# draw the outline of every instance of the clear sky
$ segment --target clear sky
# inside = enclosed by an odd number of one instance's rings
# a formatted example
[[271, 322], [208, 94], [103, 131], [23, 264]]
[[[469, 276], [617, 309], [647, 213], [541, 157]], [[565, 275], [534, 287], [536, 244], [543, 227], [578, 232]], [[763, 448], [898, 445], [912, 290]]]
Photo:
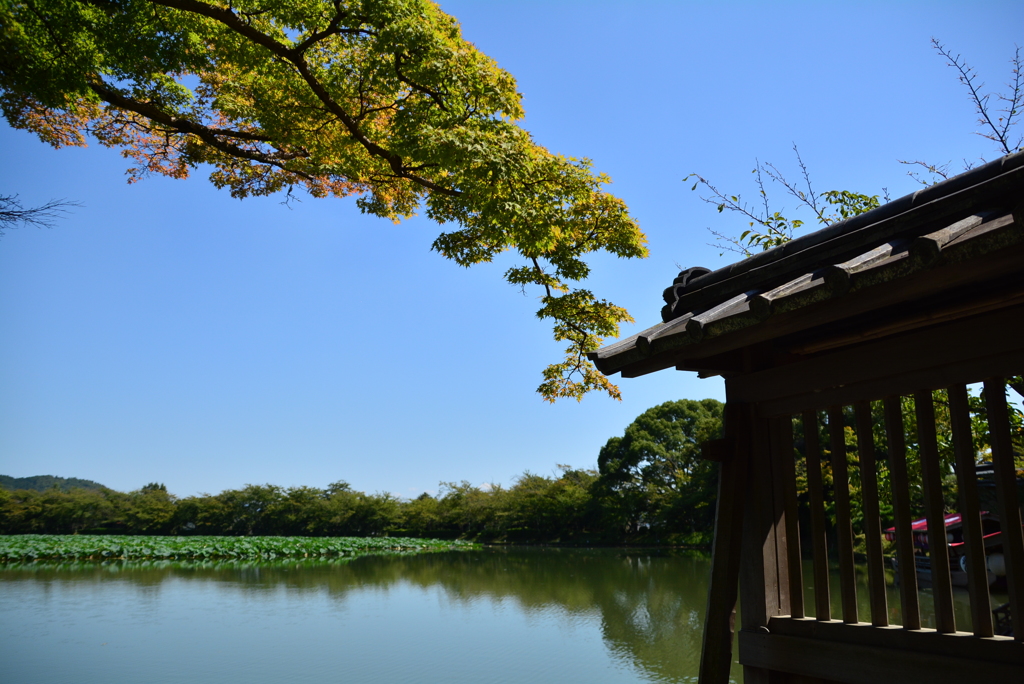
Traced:
[[[39, 474], [89, 478], [124, 491], [158, 480], [179, 497], [257, 483], [319, 486], [345, 479], [357, 490], [415, 496], [445, 481], [508, 484], [525, 470], [551, 475], [559, 464], [594, 468], [599, 448], [647, 408], [676, 398], [724, 398], [722, 382], [669, 371], [621, 382], [622, 403], [598, 395], [550, 406], [535, 393], [543, 367], [561, 355], [546, 326], [534, 318], [539, 292], [521, 293], [501, 280], [507, 261], [462, 270], [428, 249], [439, 228], [423, 218], [396, 225], [361, 215], [352, 201], [307, 199], [288, 208], [277, 198], [237, 200], [211, 186], [201, 170], [185, 181], [154, 177], [128, 187], [126, 160], [99, 145], [55, 151], [28, 134], [0, 124], [0, 194], [18, 194], [26, 206], [61, 197], [83, 204], [51, 230], [12, 229], [0, 241], [0, 473], [21, 477]], [[731, 193], [755, 194], [750, 171], [758, 158], [797, 176], [791, 145], [798, 144], [818, 191], [837, 188], [899, 196], [917, 189], [897, 159], [944, 162], [998, 157], [992, 144], [976, 135], [975, 113], [961, 84], [928, 42], [936, 36], [976, 67], [990, 90], [1004, 86], [1015, 44], [1024, 45], [1024, 2], [806, 2], [736, 3], [458, 0], [440, 4], [462, 22], [464, 36], [516, 77], [527, 109], [526, 127], [552, 152], [589, 157], [615, 180], [612, 191], [625, 200], [650, 240], [651, 258], [634, 262], [599, 257], [590, 287], [636, 316], [626, 336], [660, 321], [661, 293], [682, 266], [720, 267], [735, 259], [708, 245], [710, 228], [737, 235], [746, 224], [701, 202], [681, 179], [697, 171]], [[778, 208], [794, 208], [779, 193]]]

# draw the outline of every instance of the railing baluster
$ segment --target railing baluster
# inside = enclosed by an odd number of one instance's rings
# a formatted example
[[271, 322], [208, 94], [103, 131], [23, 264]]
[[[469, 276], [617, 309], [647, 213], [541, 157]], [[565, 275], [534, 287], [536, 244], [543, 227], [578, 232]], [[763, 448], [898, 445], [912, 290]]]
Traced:
[[826, 621], [831, 619], [827, 550], [825, 532], [825, 521], [824, 502], [817, 420], [817, 414], [813, 411], [803, 412], [803, 427], [806, 449], [806, 461], [810, 508], [811, 534], [812, 541], [815, 607], [815, 616], [817, 620]]
[[854, 562], [847, 452], [846, 448], [843, 409], [840, 405], [828, 408], [831, 461], [836, 509], [836, 529], [840, 575], [840, 587], [843, 621], [849, 623], [858, 623], [858, 611], [856, 593], [856, 576]]
[[956, 631], [953, 604], [943, 499], [941, 485], [941, 477], [937, 441], [935, 411], [932, 394], [928, 389], [915, 392], [915, 408], [917, 420], [923, 490], [928, 531], [928, 541], [931, 564], [932, 595], [934, 600], [936, 628], [940, 633], [951, 633]]
[[909, 485], [906, 464], [906, 450], [900, 397], [886, 397], [884, 401], [885, 423], [887, 438], [896, 534], [897, 557], [900, 586], [902, 621], [904, 629], [916, 630], [921, 628], [917, 589], [918, 587], [914, 554], [909, 497]]
[[975, 463], [975, 450], [972, 437], [969, 403], [966, 386], [961, 384], [948, 388], [953, 447], [955, 452], [960, 508], [965, 546], [967, 580], [970, 600], [973, 630], [977, 637], [991, 637], [994, 633], [982, 529]]
[[1012, 448], [1004, 382], [1000, 379], [989, 379], [984, 382], [984, 394], [988, 417], [996, 490], [1010, 607], [1013, 624], [1014, 638], [1019, 641], [1024, 641], [1024, 585], [1024, 537], [1022, 537], [1021, 518], [1017, 494], [1016, 475]]
[[791, 616], [801, 618], [805, 616], [803, 589], [802, 563], [799, 528], [793, 438], [793, 420], [791, 416], [786, 416], [778, 421], [777, 447], [779, 470], [779, 476], [782, 480], [782, 491], [784, 506], [788, 569], [789, 595]]
[[882, 547], [881, 527], [877, 481], [877, 466], [873, 442], [871, 409], [869, 401], [860, 401], [855, 404], [857, 447], [860, 465], [865, 537], [867, 557], [871, 616], [872, 626], [885, 626], [889, 625]]

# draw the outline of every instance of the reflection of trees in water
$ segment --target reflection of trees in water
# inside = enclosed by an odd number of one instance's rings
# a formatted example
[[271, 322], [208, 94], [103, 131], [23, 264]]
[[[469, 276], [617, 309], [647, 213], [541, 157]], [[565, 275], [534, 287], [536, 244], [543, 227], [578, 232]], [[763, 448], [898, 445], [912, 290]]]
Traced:
[[5, 570], [7, 577], [76, 582], [127, 582], [151, 589], [167, 581], [201, 581], [223, 583], [223, 589], [251, 594], [275, 591], [319, 592], [341, 601], [354, 591], [386, 591], [410, 585], [426, 589], [439, 588], [452, 603], [468, 605], [482, 600], [512, 601], [527, 614], [563, 615], [568, 618], [600, 614], [605, 644], [614, 656], [644, 671], [655, 681], [684, 682], [697, 672], [710, 562], [705, 558], [693, 555], [640, 551], [536, 549], [486, 549], [482, 550], [402, 556], [368, 556], [340, 562], [204, 563], [74, 564]]

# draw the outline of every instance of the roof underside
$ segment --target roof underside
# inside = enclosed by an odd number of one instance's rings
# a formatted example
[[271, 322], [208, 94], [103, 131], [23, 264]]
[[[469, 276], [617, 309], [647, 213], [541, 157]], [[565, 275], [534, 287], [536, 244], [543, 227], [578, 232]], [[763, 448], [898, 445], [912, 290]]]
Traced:
[[736, 371], [736, 351], [762, 343], [788, 338], [787, 353], [809, 354], [964, 314], [1024, 301], [1024, 152], [1010, 155], [847, 220], [677, 286], [664, 314], [668, 320], [589, 355], [601, 372], [631, 377], [671, 367], [711, 375]]

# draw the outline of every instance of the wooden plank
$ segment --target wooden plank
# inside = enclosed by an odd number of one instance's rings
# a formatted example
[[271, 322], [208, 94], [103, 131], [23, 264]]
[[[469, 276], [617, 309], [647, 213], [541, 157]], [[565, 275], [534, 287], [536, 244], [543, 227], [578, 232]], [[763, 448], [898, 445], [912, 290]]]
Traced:
[[741, 625], [745, 628], [755, 628], [766, 625], [769, 617], [780, 614], [780, 603], [775, 510], [771, 447], [767, 420], [755, 418], [751, 412], [748, 430], [751, 435], [750, 461], [743, 524], [743, 540], [740, 587]]
[[931, 560], [931, 583], [937, 632], [947, 633], [956, 631], [944, 515], [944, 510], [933, 398], [930, 390], [922, 390], [915, 393], [915, 409], [917, 421], [919, 449], [925, 510], [928, 527], [929, 553]]
[[890, 476], [896, 533], [897, 561], [898, 559], [902, 618], [903, 628], [916, 630], [921, 628], [918, 599], [916, 570], [912, 535], [908, 477], [906, 463], [906, 449], [903, 428], [902, 411], [899, 397], [885, 397], [884, 403], [885, 424], [888, 448]]
[[750, 441], [749, 434], [741, 429], [750, 413], [748, 406], [731, 402], [726, 404], [724, 419], [725, 441], [733, 445], [733, 454], [721, 460], [712, 557], [712, 569], [709, 585], [699, 673], [700, 681], [705, 684], [728, 684], [730, 675], [734, 625], [740, 566], [742, 520], [745, 500]]
[[[784, 477], [786, 459], [792, 462], [792, 421], [784, 417], [777, 417], [767, 421], [771, 454], [771, 469], [773, 489], [773, 509], [775, 544], [775, 550], [778, 602], [776, 615], [792, 615], [791, 591], [792, 587], [789, 565], [791, 557], [788, 550], [791, 541], [789, 519], [790, 506], [787, 505]], [[794, 499], [792, 509], [795, 515], [796, 504]], [[799, 543], [797, 539], [793, 539], [794, 543]], [[789, 433], [787, 438], [786, 427]]]
[[1017, 491], [1016, 478], [1004, 381], [1000, 378], [991, 378], [984, 381], [984, 393], [989, 425], [990, 439], [998, 509], [1002, 534], [1008, 592], [1015, 639], [1019, 641], [1024, 640], [1024, 571], [1024, 540], [1022, 536], [1021, 517]]
[[[910, 368], [896, 372], [892, 376], [862, 381], [853, 380], [840, 386], [808, 390], [804, 393], [761, 402], [757, 406], [764, 416], [781, 415], [807, 409], [819, 410], [835, 404], [850, 404], [863, 399], [876, 400], [890, 394], [908, 394], [922, 388], [940, 389], [949, 384], [975, 382], [984, 377], [1018, 375], [1024, 367], [1024, 333], [1019, 338], [1020, 348], [997, 354], [986, 354], [983, 349], [971, 348], [976, 355], [952, 359], [947, 363], [925, 368]], [[1005, 331], [1000, 334], [1016, 335], [1016, 331]]]
[[948, 388], [953, 445], [956, 461], [959, 501], [966, 552], [968, 581], [973, 631], [978, 637], [991, 637], [994, 633], [982, 529], [975, 463], [976, 453], [972, 437], [970, 411], [967, 390], [963, 383]]
[[856, 580], [848, 468], [843, 409], [840, 405], [828, 408], [828, 420], [832, 469], [836, 512], [836, 532], [840, 577], [840, 587], [843, 622], [858, 623], [858, 611], [856, 591]]
[[1019, 665], [929, 653], [925, 654], [881, 646], [869, 646], [839, 642], [824, 642], [820, 640], [774, 634], [769, 632], [749, 632], [745, 630], [740, 634], [741, 664], [775, 672], [785, 672], [848, 684], [877, 684], [881, 682], [898, 682], [902, 684], [961, 684], [977, 682], [1019, 682], [1024, 680], [1024, 669]]
[[[731, 379], [730, 388], [737, 401], [762, 402], [875, 379], [885, 380], [913, 369], [930, 369], [954, 362], [964, 356], [966, 351], [974, 358], [1019, 352], [1024, 346], [1024, 303], [1004, 309], [937, 325], [909, 333], [872, 341], [841, 352], [826, 353], [800, 362], [783, 365]], [[1000, 335], [979, 335], [979, 330], [1000, 330]], [[941, 338], [942, 344], [934, 343]]]
[[868, 401], [860, 401], [855, 406], [857, 445], [860, 466], [865, 538], [868, 572], [871, 616], [871, 623], [875, 626], [888, 626], [888, 612], [886, 592], [877, 478], [877, 465], [873, 442], [871, 408]]
[[831, 617], [827, 547], [825, 532], [825, 520], [823, 488], [819, 439], [816, 413], [808, 411], [802, 414], [802, 420], [805, 443], [805, 455], [809, 495], [815, 603], [815, 617], [819, 620], [829, 620]]
[[849, 624], [839, 621], [821, 622], [807, 618], [801, 619], [779, 617], [769, 620], [768, 630], [774, 634], [803, 637], [828, 642], [842, 642], [861, 645], [887, 647], [920, 653], [926, 653], [976, 659], [1024, 666], [1024, 644], [1007, 637], [978, 638], [967, 632], [960, 632], [944, 634], [931, 629], [905, 630], [898, 626], [875, 627], [866, 623]]
[[[752, 436], [743, 523], [743, 543], [741, 555], [739, 601], [741, 626], [745, 629], [763, 628], [771, 617], [782, 613], [778, 567], [778, 545], [774, 497], [775, 491], [771, 456], [771, 445], [767, 421], [754, 415], [752, 410], [747, 429]], [[768, 673], [757, 668], [744, 666], [744, 682], [752, 684], [770, 684]]]
[[785, 516], [786, 546], [789, 592], [790, 615], [794, 617], [803, 617], [805, 613], [803, 590], [802, 559], [800, 539], [793, 436], [793, 418], [789, 416], [777, 417], [778, 445], [778, 473], [783, 485], [782, 493]]

